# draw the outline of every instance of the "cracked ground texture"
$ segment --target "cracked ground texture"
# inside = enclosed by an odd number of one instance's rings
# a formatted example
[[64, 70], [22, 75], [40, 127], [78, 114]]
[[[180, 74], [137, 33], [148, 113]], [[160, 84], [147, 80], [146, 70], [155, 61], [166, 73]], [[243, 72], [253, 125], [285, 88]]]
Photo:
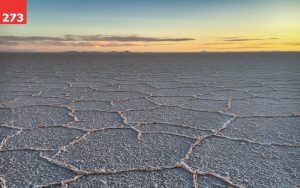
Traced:
[[300, 187], [300, 53], [141, 53], [0, 53], [0, 188], [45, 187], [68, 187], [72, 188], [105, 187], [206, 187], [210, 188], [221, 187]]

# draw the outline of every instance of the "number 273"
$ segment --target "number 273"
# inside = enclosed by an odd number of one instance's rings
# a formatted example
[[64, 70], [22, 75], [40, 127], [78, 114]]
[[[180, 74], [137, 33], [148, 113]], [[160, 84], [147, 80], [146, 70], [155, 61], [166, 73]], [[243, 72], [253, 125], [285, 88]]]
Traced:
[[17, 13], [19, 14], [13, 13], [9, 13], [11, 14], [4, 13], [3, 15], [4, 19], [3, 17], [3, 22], [13, 22], [16, 20], [14, 19], [18, 19], [15, 21], [19, 22], [23, 22], [24, 18], [22, 13]]

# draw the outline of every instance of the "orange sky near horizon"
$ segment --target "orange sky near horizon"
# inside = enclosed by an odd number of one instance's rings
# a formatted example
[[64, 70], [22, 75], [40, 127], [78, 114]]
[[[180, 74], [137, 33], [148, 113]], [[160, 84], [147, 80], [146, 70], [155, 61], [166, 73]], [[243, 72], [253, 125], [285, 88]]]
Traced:
[[294, 0], [254, 0], [250, 1], [242, 0], [238, 1], [206, 0], [172, 1], [168, 0], [158, 1], [133, 0], [127, 3], [116, 0], [110, 2], [91, 0], [88, 4], [83, 0], [65, 1], [54, 0], [48, 1], [28, 0], [28, 25], [0, 25], [0, 51], [37, 51], [41, 52], [48, 51], [101, 51], [105, 52], [112, 51], [157, 52], [167, 52], [234, 51], [300, 51], [300, 1]]

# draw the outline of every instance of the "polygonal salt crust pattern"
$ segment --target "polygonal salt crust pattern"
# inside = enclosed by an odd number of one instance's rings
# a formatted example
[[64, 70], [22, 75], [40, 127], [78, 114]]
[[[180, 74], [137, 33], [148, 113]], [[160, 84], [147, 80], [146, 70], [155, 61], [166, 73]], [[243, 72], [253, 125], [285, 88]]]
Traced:
[[253, 53], [249, 54], [237, 53], [182, 53], [178, 54], [118, 53], [0, 53], [0, 187], [127, 187], [196, 187], [299, 187], [299, 152], [300, 80], [299, 53]]

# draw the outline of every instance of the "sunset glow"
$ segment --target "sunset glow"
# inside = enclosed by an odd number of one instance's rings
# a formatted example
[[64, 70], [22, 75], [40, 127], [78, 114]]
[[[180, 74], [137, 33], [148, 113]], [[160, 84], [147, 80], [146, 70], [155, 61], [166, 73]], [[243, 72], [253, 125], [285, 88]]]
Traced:
[[123, 51], [127, 50], [138, 52], [189, 52], [212, 51], [300, 51], [300, 1], [294, 0], [254, 0], [248, 1], [244, 0], [238, 1], [208, 0], [173, 1], [167, 0], [139, 1], [135, 0], [131, 1], [98, 1], [94, 0], [88, 1], [75, 0], [71, 1], [54, 0], [50, 1], [28, 0], [28, 20], [26, 25], [0, 25], [0, 51], [7, 51]]

